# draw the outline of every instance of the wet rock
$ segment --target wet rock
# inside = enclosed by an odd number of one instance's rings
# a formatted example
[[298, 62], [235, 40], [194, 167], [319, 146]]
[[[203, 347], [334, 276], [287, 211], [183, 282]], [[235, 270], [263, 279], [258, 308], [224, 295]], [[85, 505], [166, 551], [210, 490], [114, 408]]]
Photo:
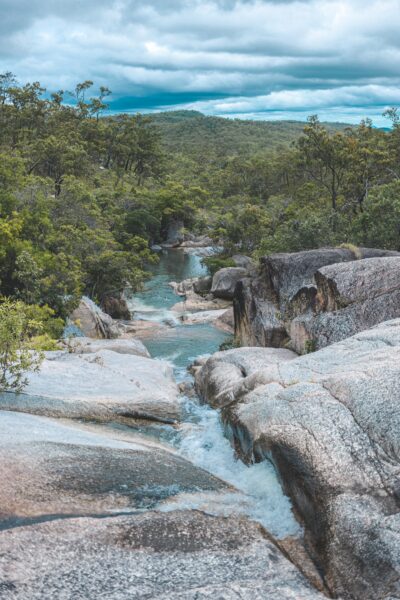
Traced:
[[382, 324], [314, 353], [284, 361], [276, 360], [276, 355], [258, 364], [235, 350], [213, 355], [195, 375], [204, 399], [214, 406], [224, 406], [223, 415], [229, 435], [237, 451], [245, 461], [271, 459], [277, 468], [285, 489], [305, 523], [307, 541], [312, 548], [316, 559], [323, 566], [329, 587], [342, 598], [362, 600], [395, 597], [400, 594], [400, 517], [399, 510], [400, 484], [400, 319]]
[[178, 390], [173, 378], [173, 372], [168, 363], [130, 354], [121, 354], [114, 351], [104, 349], [90, 354], [77, 354], [65, 352], [48, 352], [39, 372], [28, 374], [28, 384], [22, 394], [6, 393], [0, 394], [0, 408], [56, 417], [107, 420], [122, 418], [158, 420], [168, 422], [178, 419], [180, 415], [180, 404]]
[[150, 358], [150, 354], [147, 349], [141, 341], [135, 338], [107, 340], [94, 340], [90, 338], [80, 337], [64, 340], [64, 344], [69, 352], [80, 354], [95, 353], [104, 350], [108, 350], [122, 354], [130, 354]]
[[79, 306], [73, 311], [70, 318], [79, 328], [86, 337], [95, 338], [107, 338], [105, 339], [115, 338], [119, 336], [118, 324], [107, 314], [100, 309], [92, 300], [87, 297], [83, 297], [80, 302]]
[[212, 282], [212, 277], [196, 277], [184, 280], [178, 283], [176, 282], [170, 282], [169, 285], [173, 288], [174, 292], [178, 295], [184, 296], [189, 293], [202, 294], [206, 294], [210, 291]]
[[56, 422], [46, 418], [10, 412], [0, 412], [0, 471], [2, 484], [0, 491], [0, 529], [60, 516], [102, 516], [140, 509], [151, 509], [180, 493], [192, 493], [198, 491], [219, 491], [227, 488], [226, 484], [182, 458], [155, 444], [127, 440], [112, 431], [97, 433], [87, 428]]
[[193, 289], [195, 293], [200, 294], [206, 294], [210, 292], [212, 284], [212, 277], [210, 276], [205, 276], [207, 277], [202, 277], [196, 278], [193, 282]]
[[180, 393], [187, 397], [192, 398], [196, 396], [196, 394], [193, 382], [190, 380], [186, 380], [178, 384], [178, 386]]
[[214, 274], [212, 282], [211, 292], [215, 297], [229, 300], [233, 300], [236, 285], [239, 280], [247, 276], [247, 271], [245, 268], [237, 267], [228, 267], [219, 270]]

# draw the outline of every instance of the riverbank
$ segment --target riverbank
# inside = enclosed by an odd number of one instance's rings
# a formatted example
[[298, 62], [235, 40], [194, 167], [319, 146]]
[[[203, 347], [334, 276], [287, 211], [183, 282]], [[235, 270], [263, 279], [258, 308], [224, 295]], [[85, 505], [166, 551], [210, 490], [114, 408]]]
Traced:
[[[0, 590], [5, 599], [18, 600], [70, 597], [94, 600], [105, 594], [107, 598], [205, 598], [215, 594], [222, 598], [258, 598], [311, 600], [321, 595], [301, 572], [305, 570], [314, 582], [322, 583], [297, 541], [302, 533], [271, 465], [264, 463], [249, 467], [236, 461], [217, 411], [201, 404], [196, 396], [169, 391], [180, 413], [169, 423], [143, 413], [130, 414], [133, 397], [155, 399], [155, 393], [165, 397], [169, 369], [179, 389], [191, 390], [191, 378], [186, 367], [200, 355], [214, 353], [230, 336], [209, 323], [188, 326], [178, 319], [172, 321], [171, 308], [178, 300], [168, 282], [205, 274], [198, 255], [169, 250], [163, 256], [144, 292], [131, 300], [131, 310], [136, 321], [165, 323], [165, 327], [151, 330], [142, 340], [152, 358], [136, 344], [134, 353], [126, 353], [128, 341], [84, 343], [84, 347], [57, 353], [45, 359], [54, 367], [64, 361], [65, 368], [54, 375], [53, 395], [45, 385], [37, 389], [23, 409], [26, 414], [13, 412], [9, 396], [8, 412], [0, 412], [0, 476], [3, 483], [0, 500]], [[62, 420], [28, 414], [61, 407], [89, 406], [86, 390], [91, 390], [91, 414], [61, 412]], [[125, 367], [126, 406], [121, 406], [122, 363]], [[287, 558], [287, 547], [298, 547], [295, 555], [301, 570]], [[71, 368], [73, 363], [82, 366], [81, 377]], [[76, 385], [75, 401], [67, 380]], [[150, 365], [147, 376], [143, 370], [143, 363]], [[110, 374], [110, 383], [105, 385], [105, 372]], [[161, 377], [153, 392], [154, 377]], [[143, 376], [151, 387], [143, 387]], [[27, 385], [25, 404], [30, 395]], [[153, 409], [148, 403], [146, 413]]]

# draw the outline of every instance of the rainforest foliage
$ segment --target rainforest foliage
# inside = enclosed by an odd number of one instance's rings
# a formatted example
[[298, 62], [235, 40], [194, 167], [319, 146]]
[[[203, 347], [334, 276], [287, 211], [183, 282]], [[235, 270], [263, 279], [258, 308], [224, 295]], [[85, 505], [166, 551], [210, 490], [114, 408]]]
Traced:
[[241, 252], [256, 256], [277, 251], [290, 251], [344, 243], [400, 249], [400, 120], [395, 108], [387, 112], [391, 129], [379, 130], [367, 120], [356, 127], [320, 123], [315, 115], [305, 124], [232, 121], [185, 111], [146, 116], [125, 114], [109, 116], [106, 110], [110, 90], [104, 87], [94, 93], [92, 81], [81, 82], [70, 92], [47, 93], [37, 82], [20, 86], [11, 72], [0, 75], [0, 295], [40, 312], [41, 335], [58, 336], [60, 324], [84, 293], [102, 304], [108, 296], [118, 296], [127, 285], [138, 290], [146, 277], [147, 265], [157, 259], [150, 246], [165, 239], [170, 224], [177, 221], [197, 233], [208, 233], [224, 250], [222, 258]]

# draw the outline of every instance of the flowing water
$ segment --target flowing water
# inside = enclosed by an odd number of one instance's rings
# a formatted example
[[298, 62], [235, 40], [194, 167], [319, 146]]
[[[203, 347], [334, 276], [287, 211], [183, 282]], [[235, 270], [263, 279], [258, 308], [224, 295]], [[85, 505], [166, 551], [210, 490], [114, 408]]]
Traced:
[[[278, 537], [298, 533], [299, 527], [293, 516], [289, 499], [284, 495], [272, 465], [266, 461], [249, 467], [236, 460], [229, 442], [224, 436], [223, 429], [218, 411], [200, 403], [198, 399], [185, 398], [184, 421], [177, 430], [167, 427], [157, 429], [159, 438], [174, 447], [177, 452], [195, 464], [226, 481], [234, 487], [231, 492], [215, 493], [180, 494], [164, 506], [162, 510], [174, 510], [178, 508], [197, 508], [215, 514], [242, 514], [258, 521]], [[190, 378], [186, 368], [198, 356], [211, 354], [218, 351], [220, 344], [230, 337], [210, 324], [198, 325], [183, 325], [171, 308], [180, 298], [174, 294], [169, 282], [208, 274], [202, 265], [200, 257], [194, 254], [186, 254], [178, 250], [169, 250], [161, 254], [159, 263], [152, 268], [152, 277], [147, 283], [143, 292], [134, 296], [130, 301], [130, 308], [134, 314], [134, 318], [167, 323], [171, 326], [144, 341], [153, 358], [167, 360], [172, 364], [177, 382], [181, 382]], [[143, 430], [145, 434], [154, 434], [154, 430]]]

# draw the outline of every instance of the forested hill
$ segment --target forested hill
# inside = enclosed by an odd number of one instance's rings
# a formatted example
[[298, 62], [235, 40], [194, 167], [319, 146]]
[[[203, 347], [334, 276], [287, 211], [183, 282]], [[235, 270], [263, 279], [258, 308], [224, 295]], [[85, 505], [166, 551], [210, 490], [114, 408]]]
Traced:
[[182, 224], [188, 230], [210, 236], [225, 253], [212, 259], [224, 265], [233, 254], [242, 253], [257, 257], [264, 254], [347, 244], [400, 250], [400, 116], [396, 108], [386, 112], [393, 126], [387, 131], [376, 129], [369, 120], [353, 127], [337, 124], [326, 126], [313, 116], [306, 122], [257, 122], [222, 119], [188, 111], [170, 112], [150, 116], [121, 114], [106, 117], [108, 89], [93, 90], [91, 80], [76, 84], [75, 91], [49, 94], [38, 82], [19, 85], [12, 73], [0, 74], [0, 297], [17, 303], [17, 315], [25, 304], [29, 323], [39, 323], [34, 332], [57, 338], [64, 320], [84, 293], [105, 307], [117, 304], [127, 286], [138, 290], [147, 275], [149, 263], [158, 260], [150, 247], [165, 240], [171, 225]]
[[[178, 111], [162, 112], [151, 115], [151, 120], [159, 129], [163, 146], [167, 152], [194, 155], [208, 153], [221, 156], [244, 155], [251, 155], [261, 151], [270, 150], [276, 150], [297, 140], [303, 132], [305, 123], [297, 121], [259, 121], [232, 119], [205, 115], [197, 111], [182, 110]], [[349, 125], [341, 123], [323, 124], [331, 133], [345, 129]]]

